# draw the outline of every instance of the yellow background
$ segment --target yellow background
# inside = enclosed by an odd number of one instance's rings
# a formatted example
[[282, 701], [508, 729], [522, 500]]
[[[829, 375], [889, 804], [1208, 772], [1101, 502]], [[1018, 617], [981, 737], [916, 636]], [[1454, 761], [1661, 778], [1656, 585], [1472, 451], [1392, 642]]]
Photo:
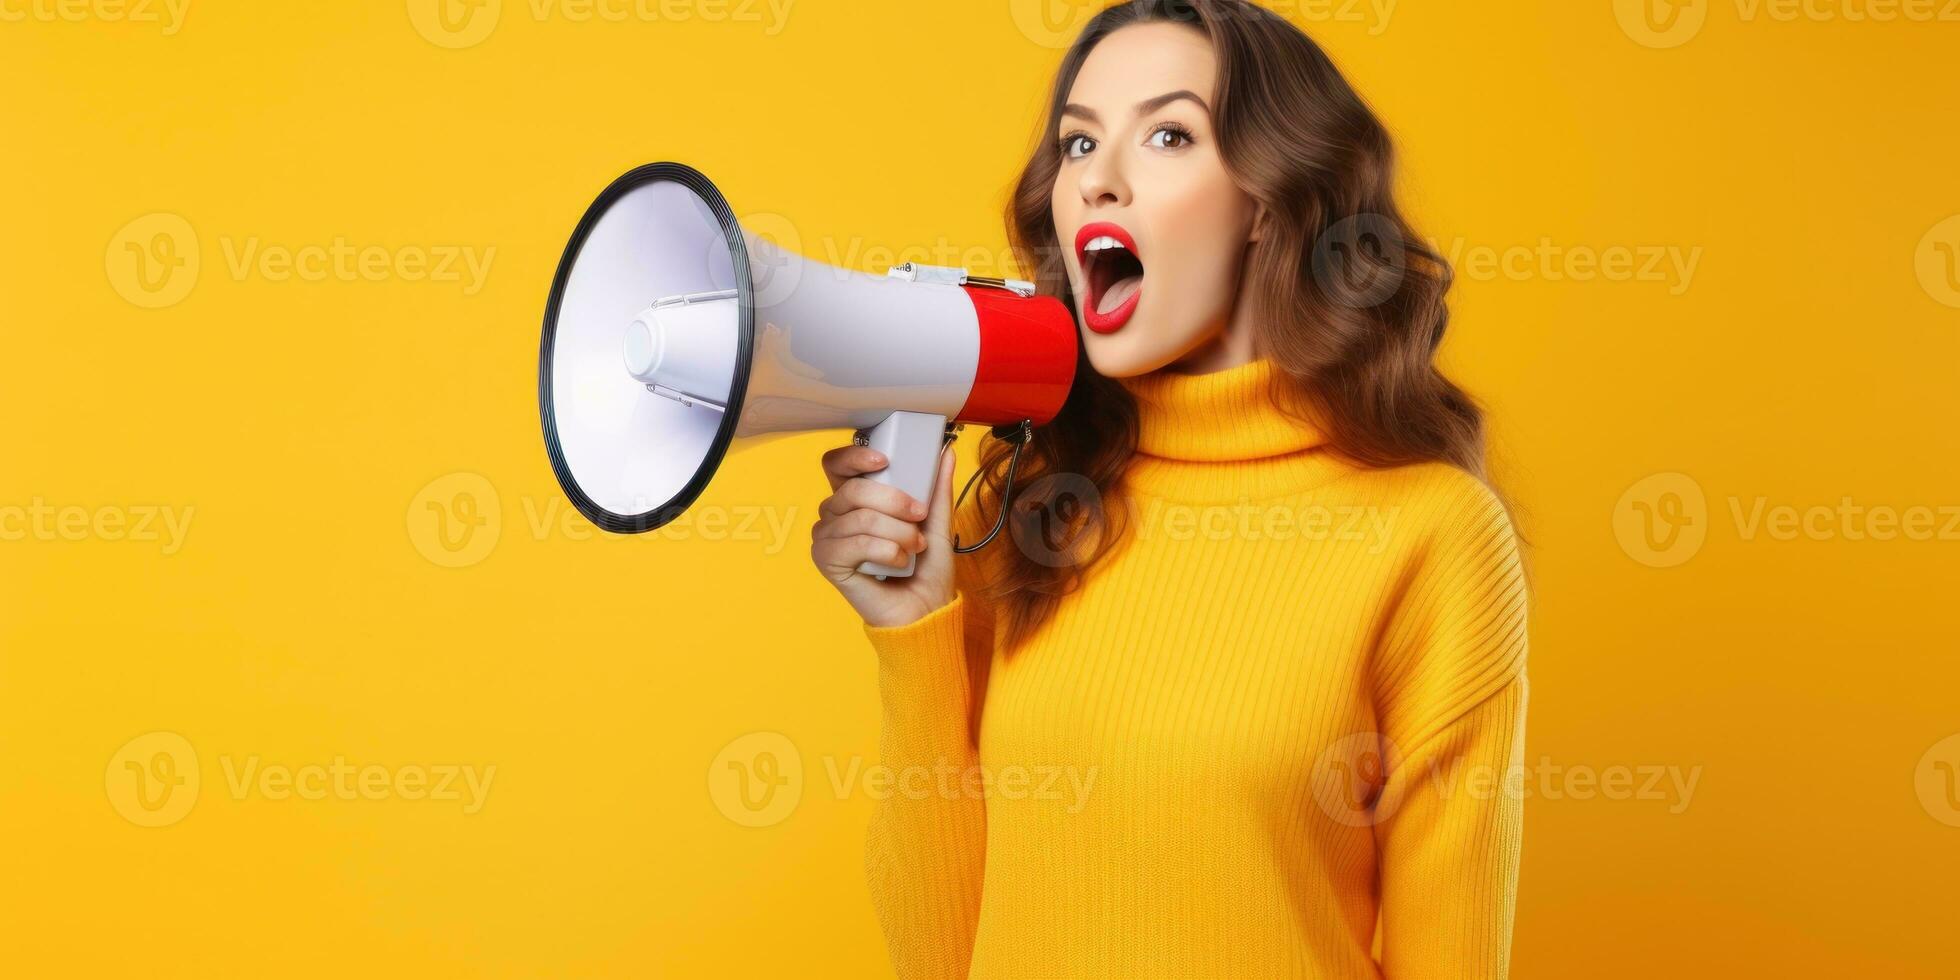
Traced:
[[[702, 513], [774, 518], [785, 537], [693, 532], [608, 540], [566, 514], [541, 447], [534, 394], [538, 329], [552, 271], [579, 213], [611, 178], [645, 160], [682, 159], [712, 175], [736, 206], [820, 258], [875, 270], [893, 257], [998, 265], [1002, 195], [1025, 153], [1070, 9], [988, 2], [798, 0], [780, 22], [766, 8], [670, 3], [615, 23], [507, 0], [488, 33], [428, 37], [401, 0], [309, 4], [195, 0], [177, 28], [110, 17], [111, 3], [0, 0], [0, 121], [0, 292], [5, 308], [0, 530], [22, 529], [32, 504], [136, 518], [154, 506], [191, 519], [181, 540], [55, 526], [0, 542], [0, 973], [11, 975], [882, 975], [887, 969], [859, 864], [867, 794], [834, 792], [825, 765], [874, 761], [877, 699], [858, 621], [806, 562], [822, 452], [846, 433], [797, 436], [733, 457], [701, 501]], [[1960, 728], [1960, 540], [1857, 540], [1824, 524], [1791, 540], [1745, 532], [1733, 508], [1960, 506], [1960, 274], [1954, 78], [1960, 23], [1850, 20], [1862, 1], [1812, 3], [1829, 20], [1702, 0], [1670, 36], [1645, 31], [1626, 0], [1404, 1], [1385, 22], [1364, 6], [1285, 4], [1332, 52], [1399, 135], [1414, 217], [1444, 247], [1700, 250], [1692, 279], [1558, 278], [1534, 263], [1462, 278], [1446, 361], [1492, 408], [1502, 478], [1532, 543], [1536, 589], [1529, 764], [1699, 774], [1691, 799], [1534, 793], [1527, 806], [1516, 976], [1951, 975], [1960, 816], [1948, 793]], [[278, 798], [227, 789], [227, 766], [329, 764], [497, 767], [476, 813], [456, 801]], [[260, 246], [495, 250], [481, 286], [389, 273], [308, 281], [230, 267], [255, 238]], [[798, 805], [760, 827], [727, 818], [711, 781], [753, 734], [801, 759]], [[200, 795], [165, 827], [130, 820], [126, 762], [157, 763], [155, 731], [194, 751]], [[192, 228], [200, 263], [181, 299], [146, 309], [122, 245], [155, 243], [160, 213]], [[1641, 506], [1690, 507], [1699, 493], [1701, 548], [1659, 556], [1640, 545]], [[463, 552], [445, 551], [432, 524], [467, 496], [481, 521]]]

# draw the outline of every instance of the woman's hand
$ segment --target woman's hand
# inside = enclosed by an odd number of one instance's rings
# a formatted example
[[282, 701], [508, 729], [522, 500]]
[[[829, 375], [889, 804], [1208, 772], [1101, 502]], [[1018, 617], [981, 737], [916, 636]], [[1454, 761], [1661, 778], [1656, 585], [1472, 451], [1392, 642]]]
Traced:
[[[826, 452], [821, 461], [833, 493], [818, 506], [819, 519], [813, 526], [811, 555], [818, 569], [841, 593], [868, 625], [882, 627], [906, 626], [949, 603], [954, 595], [953, 547], [950, 538], [954, 457], [950, 444], [942, 448], [932, 501], [922, 503], [899, 489], [863, 478], [889, 465], [883, 455], [867, 447], [852, 445]], [[893, 567], [902, 566], [909, 554], [918, 554], [913, 576], [882, 581], [858, 571], [859, 564], [869, 561]]]

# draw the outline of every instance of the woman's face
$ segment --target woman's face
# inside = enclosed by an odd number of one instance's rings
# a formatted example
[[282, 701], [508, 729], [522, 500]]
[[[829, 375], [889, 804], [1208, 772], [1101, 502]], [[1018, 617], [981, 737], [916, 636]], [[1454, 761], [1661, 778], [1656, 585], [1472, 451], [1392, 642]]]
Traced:
[[1052, 194], [1052, 215], [1069, 274], [1091, 365], [1104, 377], [1128, 377], [1150, 372], [1180, 360], [1219, 337], [1234, 313], [1247, 244], [1253, 240], [1258, 206], [1228, 174], [1220, 156], [1209, 108], [1214, 100], [1216, 61], [1208, 38], [1188, 26], [1161, 22], [1132, 25], [1112, 33], [1094, 48], [1071, 87], [1057, 136], [1063, 160]]

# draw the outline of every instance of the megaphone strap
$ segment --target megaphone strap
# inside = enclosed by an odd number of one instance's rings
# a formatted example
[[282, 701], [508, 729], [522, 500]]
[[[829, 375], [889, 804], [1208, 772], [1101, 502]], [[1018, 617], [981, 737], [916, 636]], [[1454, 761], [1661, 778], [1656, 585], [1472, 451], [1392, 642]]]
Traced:
[[[980, 550], [993, 540], [1004, 526], [1012, 493], [1018, 462], [1024, 449], [1032, 439], [1032, 421], [1023, 419], [1020, 423], [993, 427], [991, 431], [995, 438], [1013, 441], [1014, 447], [1005, 479], [1001, 504], [996, 520], [988, 534], [977, 544], [963, 547], [956, 532], [953, 539], [954, 551], [958, 554], [967, 554]], [[982, 474], [983, 470], [976, 469], [961, 492], [955, 506], [956, 512], [959, 503], [963, 502], [975, 482]]]

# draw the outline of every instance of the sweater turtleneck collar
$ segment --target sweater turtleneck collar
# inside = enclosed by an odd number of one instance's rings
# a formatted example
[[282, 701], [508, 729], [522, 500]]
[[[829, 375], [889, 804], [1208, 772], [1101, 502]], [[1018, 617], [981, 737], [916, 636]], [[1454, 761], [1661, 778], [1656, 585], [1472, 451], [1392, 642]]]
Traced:
[[1298, 420], [1282, 412], [1273, 385], [1286, 383], [1276, 363], [1261, 356], [1243, 365], [1205, 374], [1182, 374], [1164, 370], [1116, 380], [1135, 397], [1139, 418], [1138, 449], [1127, 478], [1134, 490], [1174, 499], [1223, 501], [1241, 497], [1274, 497], [1306, 489], [1348, 469], [1327, 450], [1328, 441], [1321, 427]]

